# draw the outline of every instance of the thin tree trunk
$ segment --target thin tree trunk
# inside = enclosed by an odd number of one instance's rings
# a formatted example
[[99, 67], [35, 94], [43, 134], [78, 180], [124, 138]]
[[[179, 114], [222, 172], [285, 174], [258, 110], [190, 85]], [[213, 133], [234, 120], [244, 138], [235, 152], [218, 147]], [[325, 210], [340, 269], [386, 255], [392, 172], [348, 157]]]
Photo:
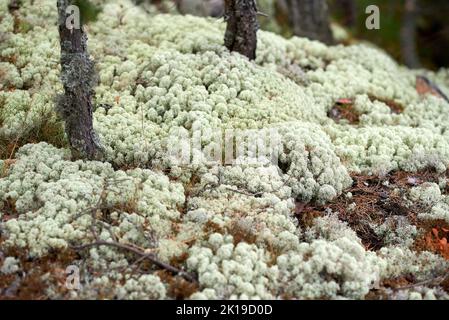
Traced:
[[199, 16], [204, 16], [219, 17], [223, 16], [224, 8], [224, 0], [174, 0], [178, 11], [184, 15], [189, 14]]
[[234, 51], [246, 56], [251, 60], [254, 60], [256, 56], [257, 38], [258, 23], [257, 20], [257, 9], [255, 0], [225, 0], [225, 14], [227, 21], [227, 26], [224, 39], [225, 45], [230, 51]]
[[64, 87], [65, 93], [57, 98], [57, 110], [61, 116], [65, 123], [65, 129], [74, 158], [101, 159], [101, 149], [99, 141], [93, 129], [93, 117], [92, 96], [95, 94], [93, 88], [95, 84], [96, 78], [94, 71], [94, 63], [89, 57], [87, 50], [87, 37], [81, 24], [79, 29], [66, 27], [66, 20], [68, 16], [66, 12], [68, 6], [75, 2], [70, 0], [58, 0], [57, 5], [59, 17], [59, 30], [61, 50], [61, 80]]
[[330, 27], [329, 12], [326, 0], [287, 0], [287, 4], [289, 11], [290, 24], [291, 24], [295, 35], [302, 37], [306, 37], [312, 40], [317, 40], [329, 44], [333, 44], [334, 41]]
[[8, 9], [9, 13], [13, 16], [14, 22], [13, 27], [13, 31], [14, 33], [18, 33], [20, 28], [19, 29], [20, 25], [19, 12], [18, 12], [21, 6], [22, 5], [21, 0], [10, 0], [8, 4]]
[[411, 68], [418, 68], [421, 66], [418, 54], [416, 40], [416, 23], [418, 12], [417, 4], [416, 0], [406, 0], [405, 5], [402, 22], [401, 33], [401, 47], [403, 60], [406, 65]]

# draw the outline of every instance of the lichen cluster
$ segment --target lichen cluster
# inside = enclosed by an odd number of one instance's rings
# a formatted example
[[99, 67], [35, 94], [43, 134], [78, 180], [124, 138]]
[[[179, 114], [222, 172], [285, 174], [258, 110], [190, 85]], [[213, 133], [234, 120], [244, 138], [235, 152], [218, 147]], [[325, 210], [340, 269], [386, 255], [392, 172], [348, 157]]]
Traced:
[[[429, 167], [443, 173], [449, 165], [449, 104], [438, 97], [418, 94], [415, 88], [415, 72], [400, 66], [380, 50], [364, 44], [332, 47], [297, 37], [288, 40], [269, 32], [259, 31], [256, 62], [251, 62], [237, 54], [228, 52], [222, 45], [225, 24], [219, 20], [189, 16], [150, 14], [127, 0], [94, 2], [103, 8], [97, 21], [88, 24], [89, 49], [97, 66], [99, 78], [95, 99], [94, 125], [105, 151], [107, 162], [71, 161], [68, 151], [43, 142], [23, 145], [15, 154], [13, 163], [1, 161], [0, 198], [2, 202], [0, 228], [5, 235], [4, 246], [24, 249], [35, 258], [95, 241], [91, 226], [100, 240], [132, 244], [148, 250], [167, 264], [181, 259], [179, 266], [198, 276], [199, 287], [189, 298], [297, 298], [362, 299], [384, 279], [409, 274], [423, 280], [449, 267], [448, 262], [433, 252], [412, 252], [412, 244], [419, 231], [405, 220], [393, 233], [390, 220], [372, 228], [385, 239], [385, 247], [376, 252], [365, 247], [352, 229], [331, 213], [315, 220], [306, 228], [298, 226], [294, 201], [324, 204], [341, 195], [352, 184], [351, 173], [378, 174], [384, 175], [393, 170], [415, 171]], [[0, 0], [0, 117], [2, 138], [12, 140], [45, 124], [59, 123], [54, 111], [54, 98], [62, 89], [59, 79], [59, 48], [54, 1], [44, 0], [37, 6], [26, 0], [18, 12], [19, 20], [8, 12], [6, 0]], [[179, 166], [167, 154], [167, 148], [174, 143], [172, 133], [182, 129], [191, 134], [200, 130], [213, 132], [231, 129], [275, 129], [281, 135], [279, 162], [254, 165], [211, 166], [203, 163]], [[126, 273], [134, 269], [132, 257], [116, 248], [102, 246], [89, 248], [76, 263], [87, 268], [82, 290], [70, 291], [70, 298], [168, 298], [169, 284], [158, 274], [139, 275]], [[407, 201], [422, 207], [421, 220], [449, 220], [449, 202], [443, 192], [447, 182], [419, 185], [404, 196]], [[352, 99], [360, 122], [337, 121], [327, 116], [337, 99]], [[396, 294], [396, 298], [449, 298], [443, 291], [420, 288]], [[449, 95], [449, 77], [446, 70], [425, 74]], [[15, 272], [18, 267], [12, 256], [3, 262], [2, 272]], [[60, 299], [57, 287], [49, 287], [47, 295]], [[402, 112], [394, 112], [388, 102], [404, 107]], [[213, 140], [206, 137], [201, 146], [213, 146]], [[97, 278], [88, 270], [101, 270], [102, 276]], [[16, 213], [11, 216], [8, 207], [12, 204]]]

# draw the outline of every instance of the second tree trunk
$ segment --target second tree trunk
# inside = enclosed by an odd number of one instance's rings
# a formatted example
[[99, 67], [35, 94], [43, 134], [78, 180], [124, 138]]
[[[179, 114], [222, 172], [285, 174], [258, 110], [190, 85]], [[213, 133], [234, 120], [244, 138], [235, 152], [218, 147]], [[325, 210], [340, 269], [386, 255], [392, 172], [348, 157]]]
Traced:
[[[64, 94], [58, 97], [57, 106], [57, 110], [61, 116], [65, 123], [65, 129], [74, 158], [100, 159], [101, 155], [101, 148], [97, 137], [93, 128], [93, 111], [92, 98], [94, 94], [95, 77], [94, 68], [94, 63], [89, 57], [87, 50], [87, 37], [82, 26], [77, 29], [73, 26], [70, 29], [67, 25], [67, 20], [68, 16], [67, 9], [74, 1], [64, 0], [58, 0], [57, 4], [59, 16], [59, 30], [61, 50], [61, 78], [64, 88]], [[80, 19], [75, 16], [74, 19]]]
[[318, 40], [327, 44], [333, 44], [333, 38], [330, 26], [329, 12], [326, 0], [286, 0], [289, 12], [288, 13], [290, 21], [294, 34], [301, 37], [306, 37], [312, 40]]

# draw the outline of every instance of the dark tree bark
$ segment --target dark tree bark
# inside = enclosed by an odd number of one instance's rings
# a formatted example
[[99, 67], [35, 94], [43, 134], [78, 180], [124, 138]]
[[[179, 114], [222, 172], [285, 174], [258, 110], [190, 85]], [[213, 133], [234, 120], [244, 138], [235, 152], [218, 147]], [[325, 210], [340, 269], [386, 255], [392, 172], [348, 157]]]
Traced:
[[66, 13], [67, 7], [75, 2], [70, 0], [58, 0], [57, 5], [59, 17], [59, 30], [61, 50], [61, 80], [63, 84], [65, 93], [57, 98], [57, 111], [61, 116], [65, 123], [65, 129], [74, 158], [93, 159], [101, 159], [101, 149], [98, 137], [96, 135], [93, 128], [93, 115], [92, 96], [95, 94], [93, 88], [96, 82], [96, 77], [94, 71], [94, 63], [89, 57], [87, 50], [87, 37], [81, 24], [79, 29], [66, 27], [66, 19], [70, 15]]
[[21, 0], [10, 0], [9, 4], [8, 5], [8, 9], [10, 13], [11, 13], [20, 9], [21, 4]]
[[356, 0], [336, 0], [335, 3], [334, 7], [340, 11], [344, 16], [343, 24], [348, 27], [354, 27], [357, 21], [357, 5]]
[[411, 68], [418, 68], [421, 66], [417, 48], [416, 39], [416, 22], [418, 15], [417, 0], [406, 0], [405, 5], [402, 22], [401, 31], [401, 48], [403, 60], [406, 65]]
[[256, 56], [257, 38], [258, 23], [257, 20], [257, 9], [255, 0], [225, 0], [225, 15], [227, 22], [227, 26], [224, 39], [225, 45], [230, 51], [234, 51], [246, 56], [251, 60], [254, 60]]
[[326, 0], [286, 0], [288, 6], [290, 23], [293, 29], [294, 34], [301, 37], [306, 37], [312, 40], [317, 40], [329, 44], [333, 44], [334, 41], [330, 27], [329, 12]]
[[[10, 0], [8, 4], [8, 9], [9, 13], [13, 16], [14, 21], [13, 30], [14, 33], [18, 33], [20, 28], [19, 10], [21, 6], [22, 5], [21, 0]], [[0, 40], [1, 42], [1, 38]]]

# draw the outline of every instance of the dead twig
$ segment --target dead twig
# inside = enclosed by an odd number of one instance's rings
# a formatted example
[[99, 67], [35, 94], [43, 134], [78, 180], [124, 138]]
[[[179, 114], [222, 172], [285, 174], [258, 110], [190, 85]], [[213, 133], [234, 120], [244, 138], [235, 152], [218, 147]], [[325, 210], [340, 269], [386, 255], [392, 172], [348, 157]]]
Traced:
[[425, 285], [429, 285], [437, 286], [439, 285], [448, 279], [449, 279], [449, 272], [445, 275], [443, 275], [435, 278], [429, 279], [413, 284], [396, 288], [393, 290], [397, 290], [397, 291], [410, 289]]
[[146, 259], [158, 267], [162, 269], [166, 270], [171, 273], [182, 277], [186, 280], [190, 282], [197, 282], [196, 277], [189, 273], [175, 267], [169, 264], [163, 262], [157, 259], [153, 253], [147, 253], [143, 250], [139, 248], [130, 245], [122, 244], [117, 242], [105, 241], [97, 241], [83, 245], [71, 247], [75, 250], [80, 251], [93, 247], [107, 246], [112, 247], [133, 253], [139, 256], [142, 260]]
[[253, 193], [236, 189], [228, 187], [225, 187], [226, 190], [237, 193], [248, 196], [255, 197], [260, 197], [264, 194], [261, 192], [257, 193]]

